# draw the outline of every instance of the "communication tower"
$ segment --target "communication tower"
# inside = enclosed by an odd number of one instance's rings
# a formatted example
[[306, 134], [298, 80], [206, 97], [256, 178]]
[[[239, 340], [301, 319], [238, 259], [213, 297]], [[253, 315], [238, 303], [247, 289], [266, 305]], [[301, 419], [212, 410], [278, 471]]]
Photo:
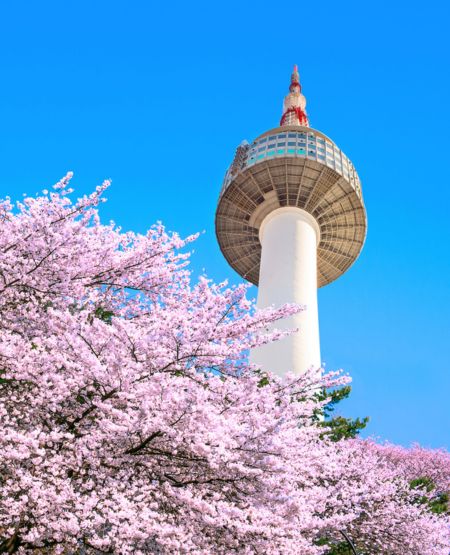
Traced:
[[299, 333], [254, 350], [250, 358], [264, 369], [283, 375], [287, 372], [301, 373], [312, 367], [321, 367], [317, 297], [317, 288], [328, 284], [343, 274], [357, 258], [364, 244], [367, 222], [360, 181], [353, 164], [334, 142], [321, 132], [310, 128], [306, 110], [306, 99], [302, 93], [297, 66], [294, 66], [288, 94], [285, 98], [280, 126], [263, 133], [250, 144], [244, 141], [237, 149], [234, 159], [226, 173], [220, 194], [216, 215], [216, 234], [222, 252], [229, 263], [243, 278], [258, 286], [257, 307], [279, 306], [285, 303], [295, 303], [305, 306], [305, 311], [277, 323], [276, 328], [299, 328]]

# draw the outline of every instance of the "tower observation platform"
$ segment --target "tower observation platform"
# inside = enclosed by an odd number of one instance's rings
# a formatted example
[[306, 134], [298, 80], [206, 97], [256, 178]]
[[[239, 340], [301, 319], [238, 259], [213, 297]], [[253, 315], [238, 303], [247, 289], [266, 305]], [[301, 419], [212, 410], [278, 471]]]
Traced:
[[[277, 369], [269, 368], [281, 374], [291, 370], [301, 372], [310, 366], [320, 366], [318, 323], [317, 310], [317, 288], [326, 285], [341, 276], [356, 260], [364, 244], [367, 222], [359, 177], [352, 163], [333, 141], [321, 132], [310, 128], [305, 108], [306, 100], [301, 91], [298, 71], [295, 65], [291, 78], [289, 93], [285, 98], [280, 126], [263, 133], [250, 144], [245, 141], [238, 146], [234, 159], [225, 175], [216, 212], [216, 234], [222, 252], [229, 263], [243, 278], [258, 286], [258, 306], [279, 305], [290, 301], [307, 306], [303, 314], [286, 323], [288, 327], [299, 327], [303, 340], [293, 337], [257, 349], [258, 353], [283, 348], [289, 352], [288, 343], [298, 343], [287, 358], [281, 350], [277, 355], [287, 360], [276, 362]], [[271, 363], [264, 354], [261, 360], [255, 360], [265, 368]], [[317, 333], [308, 328], [308, 324], [317, 329]], [[311, 352], [311, 341], [317, 344]]]

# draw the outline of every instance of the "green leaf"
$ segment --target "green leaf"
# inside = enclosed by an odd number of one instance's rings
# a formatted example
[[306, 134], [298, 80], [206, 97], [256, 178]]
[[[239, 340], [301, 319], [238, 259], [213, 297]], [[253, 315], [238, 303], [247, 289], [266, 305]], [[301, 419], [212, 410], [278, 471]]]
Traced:
[[102, 307], [97, 307], [94, 313], [94, 317], [98, 318], [108, 324], [112, 324], [112, 318], [115, 314], [111, 311], [107, 310]]

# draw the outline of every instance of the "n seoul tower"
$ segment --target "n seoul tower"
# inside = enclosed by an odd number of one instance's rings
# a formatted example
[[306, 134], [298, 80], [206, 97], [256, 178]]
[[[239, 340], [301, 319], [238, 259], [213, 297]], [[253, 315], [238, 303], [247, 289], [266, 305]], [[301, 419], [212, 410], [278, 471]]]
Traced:
[[310, 128], [306, 110], [306, 99], [302, 93], [297, 65], [293, 68], [289, 92], [284, 100], [282, 117], [279, 126], [262, 134], [250, 144], [245, 141], [238, 147], [233, 161], [226, 173], [220, 195], [216, 215], [216, 234], [222, 252], [229, 263], [243, 278], [258, 286], [257, 306], [261, 308], [291, 303], [303, 305], [305, 310], [276, 324], [276, 328], [299, 328], [298, 332], [281, 340], [256, 349], [251, 354], [251, 360], [266, 370], [282, 375], [289, 371], [299, 374], [312, 367], [317, 369], [321, 366], [317, 296], [317, 289], [337, 279], [353, 264], [363, 247], [367, 225], [366, 215], [359, 178], [353, 165], [335, 143], [320, 131]]

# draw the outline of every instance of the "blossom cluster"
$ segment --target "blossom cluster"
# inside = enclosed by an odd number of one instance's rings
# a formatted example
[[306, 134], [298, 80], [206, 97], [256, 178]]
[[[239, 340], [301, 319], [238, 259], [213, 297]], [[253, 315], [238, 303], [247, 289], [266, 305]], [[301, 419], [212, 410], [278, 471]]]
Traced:
[[216, 285], [203, 277], [193, 283], [185, 248], [196, 236], [184, 239], [156, 224], [144, 235], [122, 231], [113, 224], [102, 225], [97, 212], [108, 181], [90, 195], [73, 202], [69, 174], [50, 192], [14, 205], [8, 200], [0, 203], [0, 499], [0, 552], [18, 553], [223, 554], [326, 554], [347, 535], [363, 553], [443, 555], [448, 552], [446, 517], [432, 514], [426, 503], [418, 503], [411, 479], [428, 475], [441, 490], [448, 488], [449, 454], [382, 446], [358, 440], [335, 442], [325, 439], [313, 416], [320, 409], [314, 395], [318, 388], [339, 386], [349, 379], [336, 374], [317, 378], [317, 372], [280, 379], [248, 364], [248, 349], [279, 338], [282, 333], [266, 331], [274, 322], [299, 310], [295, 305], [257, 312], [246, 297], [246, 286]]

